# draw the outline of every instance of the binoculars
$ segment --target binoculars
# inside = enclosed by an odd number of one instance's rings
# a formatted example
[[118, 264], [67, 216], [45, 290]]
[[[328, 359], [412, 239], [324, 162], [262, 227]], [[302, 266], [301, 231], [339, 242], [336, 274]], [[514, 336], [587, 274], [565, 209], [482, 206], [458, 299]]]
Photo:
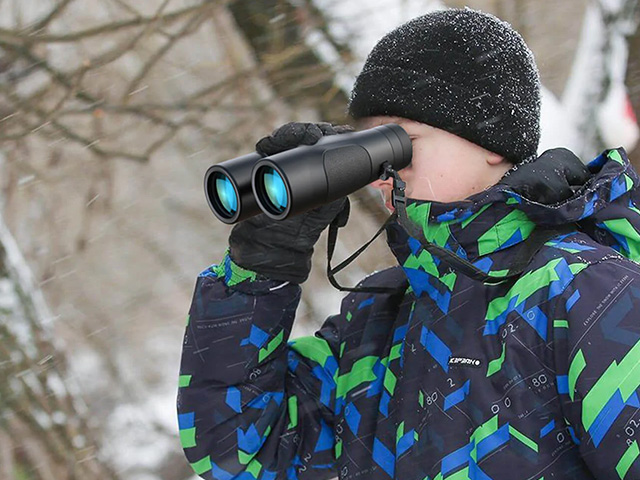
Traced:
[[397, 171], [407, 166], [412, 159], [412, 145], [410, 137], [403, 128], [396, 124], [390, 123], [362, 131], [339, 134], [323, 137], [315, 145], [304, 145], [267, 157], [253, 153], [225, 161], [210, 167], [205, 174], [204, 185], [207, 201], [215, 216], [224, 223], [233, 224], [263, 212], [272, 219], [279, 220], [302, 213], [352, 193], [379, 178], [387, 163]]

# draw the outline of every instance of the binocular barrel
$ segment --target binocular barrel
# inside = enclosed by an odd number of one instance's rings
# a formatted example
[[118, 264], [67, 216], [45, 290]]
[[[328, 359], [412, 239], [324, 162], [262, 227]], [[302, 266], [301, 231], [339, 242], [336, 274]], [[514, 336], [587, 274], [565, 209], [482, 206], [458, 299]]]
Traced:
[[395, 124], [386, 124], [366, 130], [323, 137], [315, 145], [304, 145], [267, 157], [262, 157], [257, 153], [246, 155], [220, 163], [209, 168], [205, 175], [205, 191], [209, 205], [215, 215], [225, 223], [232, 224], [262, 212], [276, 220], [282, 220], [330, 202], [354, 192], [379, 178], [385, 161], [390, 163], [397, 172], [411, 163], [412, 151], [411, 139], [403, 128]]
[[255, 152], [228, 160], [212, 166], [206, 172], [204, 181], [205, 195], [209, 206], [218, 219], [227, 224], [233, 224], [255, 215], [261, 213], [252, 189], [252, 182], [251, 178], [252, 170], [256, 163], [263, 158], [259, 153]]

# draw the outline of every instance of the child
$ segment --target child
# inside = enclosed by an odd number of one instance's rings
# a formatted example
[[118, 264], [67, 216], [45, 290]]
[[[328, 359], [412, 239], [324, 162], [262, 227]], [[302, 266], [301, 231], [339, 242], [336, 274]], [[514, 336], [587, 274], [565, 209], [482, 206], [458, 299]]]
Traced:
[[[180, 435], [186, 456], [197, 474], [206, 479], [300, 479], [383, 480], [640, 479], [640, 400], [636, 391], [640, 385], [640, 267], [640, 240], [639, 179], [622, 149], [607, 150], [586, 167], [567, 150], [555, 149], [537, 158], [540, 109], [540, 83], [533, 56], [520, 36], [509, 25], [492, 16], [469, 9], [451, 9], [422, 15], [386, 35], [373, 49], [353, 88], [348, 111], [361, 129], [392, 122], [403, 126], [413, 141], [412, 163], [398, 173], [406, 185], [407, 207], [391, 203], [392, 179], [374, 181], [389, 209], [406, 211], [386, 227], [387, 242], [399, 265], [364, 278], [359, 287], [400, 287], [397, 294], [350, 293], [314, 336], [288, 340], [317, 237], [344, 206], [344, 198], [279, 223], [259, 215], [235, 225], [225, 257], [198, 276], [184, 341], [178, 400]], [[268, 155], [349, 130], [325, 124], [292, 123], [258, 142], [258, 152]]]

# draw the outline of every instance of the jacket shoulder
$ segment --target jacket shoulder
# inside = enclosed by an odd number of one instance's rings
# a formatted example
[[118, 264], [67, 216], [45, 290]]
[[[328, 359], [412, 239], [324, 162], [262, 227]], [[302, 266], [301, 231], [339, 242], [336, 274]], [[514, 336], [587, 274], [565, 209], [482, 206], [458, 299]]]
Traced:
[[535, 267], [554, 259], [563, 258], [569, 264], [574, 264], [579, 263], [587, 266], [603, 262], [609, 260], [619, 260], [629, 262], [637, 267], [639, 265], [624, 257], [620, 252], [609, 246], [599, 243], [587, 234], [582, 232], [577, 231], [572, 233], [558, 236], [547, 241], [535, 257], [532, 266]]
[[393, 288], [396, 286], [400, 287], [403, 282], [408, 286], [408, 281], [402, 267], [398, 265], [378, 271], [376, 271], [366, 276], [358, 283], [358, 287], [386, 287]]

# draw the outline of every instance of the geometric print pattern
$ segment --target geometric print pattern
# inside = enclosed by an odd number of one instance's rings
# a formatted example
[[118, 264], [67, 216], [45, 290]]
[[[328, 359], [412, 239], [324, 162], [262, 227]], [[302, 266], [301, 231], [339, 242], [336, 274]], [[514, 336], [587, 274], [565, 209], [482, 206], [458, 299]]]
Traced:
[[411, 220], [421, 226], [426, 238], [496, 277], [505, 275], [523, 243], [539, 224], [576, 224], [576, 231], [550, 239], [516, 280], [489, 286], [449, 269], [395, 222], [387, 226], [387, 242], [399, 265], [367, 276], [359, 286], [404, 286], [402, 294], [350, 293], [344, 297], [339, 313], [328, 317], [314, 336], [289, 339], [301, 292], [300, 286], [273, 281], [236, 265], [226, 251], [223, 260], [198, 275], [186, 325], [180, 369], [177, 406], [180, 441], [194, 472], [204, 479], [278, 480], [283, 479], [405, 480], [606, 479], [640, 479], [640, 269], [640, 182], [622, 149], [607, 150], [587, 166], [593, 175], [583, 189], [562, 205], [544, 206], [498, 184], [464, 201], [446, 204], [408, 199], [407, 212]]

